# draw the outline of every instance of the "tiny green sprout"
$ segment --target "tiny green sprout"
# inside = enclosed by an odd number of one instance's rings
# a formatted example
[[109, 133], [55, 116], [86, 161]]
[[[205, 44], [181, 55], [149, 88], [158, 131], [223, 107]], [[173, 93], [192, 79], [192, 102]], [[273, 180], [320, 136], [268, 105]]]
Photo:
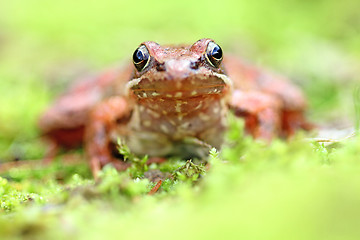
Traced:
[[219, 153], [216, 148], [212, 148], [209, 152], [210, 157], [214, 159], [218, 159], [219, 157]]
[[120, 139], [119, 138], [117, 142], [118, 144], [118, 149], [119, 153], [123, 156], [124, 161], [128, 160], [134, 163], [137, 162], [135, 163], [145, 164], [148, 159], [148, 156], [146, 155], [142, 158], [137, 157], [136, 155], [132, 153], [127, 145]]
[[123, 157], [124, 162], [125, 161], [130, 160], [130, 161], [136, 157], [135, 155], [130, 152], [130, 150], [126, 144], [119, 138], [118, 137], [117, 144], [117, 148], [119, 152]]
[[130, 161], [132, 164], [130, 168], [128, 168], [128, 171], [133, 178], [140, 177], [148, 170], [147, 161], [148, 161], [148, 157], [146, 154], [144, 157], [140, 158], [138, 157], [130, 151], [129, 147], [120, 139], [118, 139], [117, 144], [118, 142], [118, 146], [117, 148], [119, 152], [123, 157], [124, 161]]
[[319, 154], [320, 157], [323, 164], [330, 164], [329, 151], [329, 149], [324, 145], [326, 144], [322, 143], [315, 142], [313, 143], [314, 149], [314, 151]]
[[219, 163], [221, 159], [220, 158], [220, 154], [216, 148], [212, 148], [209, 152], [209, 163], [212, 165]]
[[197, 165], [192, 162], [192, 160], [188, 160], [185, 164], [176, 170], [175, 171], [173, 174], [174, 181], [175, 180], [180, 180], [184, 181], [189, 180], [192, 182], [197, 181], [200, 176], [205, 174], [206, 173], [205, 168], [202, 164]]

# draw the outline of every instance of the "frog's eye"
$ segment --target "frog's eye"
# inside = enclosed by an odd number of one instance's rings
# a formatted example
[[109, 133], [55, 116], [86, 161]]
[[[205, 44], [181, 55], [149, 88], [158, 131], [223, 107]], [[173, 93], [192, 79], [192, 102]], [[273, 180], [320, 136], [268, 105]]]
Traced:
[[223, 58], [223, 55], [222, 50], [220, 47], [220, 46], [213, 42], [209, 42], [208, 46], [207, 47], [206, 53], [205, 55], [206, 59], [210, 65], [216, 68], [218, 68], [220, 65]]
[[133, 55], [133, 62], [137, 70], [140, 72], [145, 69], [150, 61], [149, 51], [148, 50], [145, 45], [142, 45], [136, 49]]

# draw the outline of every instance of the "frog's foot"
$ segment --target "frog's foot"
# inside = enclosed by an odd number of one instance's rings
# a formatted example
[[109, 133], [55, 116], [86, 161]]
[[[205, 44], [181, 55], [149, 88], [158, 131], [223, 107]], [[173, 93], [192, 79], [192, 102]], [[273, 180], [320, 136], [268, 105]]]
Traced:
[[47, 141], [49, 142], [49, 146], [48, 146], [44, 157], [43, 158], [42, 163], [46, 165], [52, 163], [56, 156], [59, 150], [59, 144], [58, 144], [54, 141]]
[[117, 170], [119, 171], [123, 171], [130, 167], [131, 165], [131, 163], [123, 161], [122, 159], [113, 158], [112, 156], [108, 156], [106, 157], [101, 159], [97, 157], [90, 157], [90, 167], [94, 178], [97, 178], [99, 172], [105, 165], [110, 164]]
[[123, 97], [113, 97], [97, 104], [90, 114], [89, 121], [86, 128], [85, 135], [85, 144], [86, 152], [90, 160], [90, 166], [94, 177], [96, 177], [101, 168], [110, 163], [118, 170], [124, 170], [130, 166], [130, 163], [125, 162], [120, 159], [117, 159], [114, 155], [114, 145], [111, 136], [115, 128], [119, 131], [116, 132], [119, 136], [127, 134], [127, 130], [126, 125], [129, 120], [131, 115], [131, 111], [127, 102]]
[[256, 91], [246, 92], [235, 90], [232, 96], [230, 108], [233, 109], [236, 116], [244, 118], [245, 122], [245, 128], [246, 132], [250, 134], [254, 137], [263, 139], [269, 141], [275, 136], [280, 134], [281, 126], [281, 102], [275, 97], [271, 95]]
[[314, 128], [314, 126], [305, 120], [303, 111], [298, 109], [293, 110], [285, 109], [282, 101], [278, 98], [276, 96], [257, 91], [245, 92], [235, 90], [232, 96], [230, 107], [234, 110], [236, 116], [245, 118], [245, 130], [256, 138], [261, 138], [269, 141], [275, 136], [288, 137], [292, 136], [297, 130], [310, 130]]
[[282, 118], [281, 116], [282, 123], [281, 127], [282, 131], [282, 135], [286, 137], [287, 136], [293, 136], [296, 131], [301, 129], [307, 131], [313, 130], [315, 127], [315, 125], [310, 123], [306, 121], [303, 111], [292, 111], [288, 110], [282, 112]]

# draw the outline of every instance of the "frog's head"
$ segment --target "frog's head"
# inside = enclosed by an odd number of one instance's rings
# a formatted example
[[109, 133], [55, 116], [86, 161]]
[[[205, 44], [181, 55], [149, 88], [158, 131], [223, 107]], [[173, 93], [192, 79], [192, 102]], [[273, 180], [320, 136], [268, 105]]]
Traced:
[[222, 62], [223, 57], [222, 48], [211, 39], [202, 39], [189, 46], [162, 46], [154, 42], [150, 41], [142, 43], [135, 51], [133, 55], [134, 73], [134, 77], [129, 82], [127, 87], [138, 99], [169, 98], [179, 98], [200, 97], [212, 95], [225, 95], [231, 88], [232, 83], [225, 73]]

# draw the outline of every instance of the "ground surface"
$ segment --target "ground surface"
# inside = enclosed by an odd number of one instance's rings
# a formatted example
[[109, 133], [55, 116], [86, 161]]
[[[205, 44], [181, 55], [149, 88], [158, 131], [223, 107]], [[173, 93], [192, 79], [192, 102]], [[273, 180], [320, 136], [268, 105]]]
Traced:
[[[133, 168], [119, 175], [110, 167], [105, 169], [98, 181], [94, 181], [79, 150], [65, 160], [60, 156], [52, 166], [38, 166], [34, 160], [29, 166], [13, 168], [0, 173], [0, 239], [118, 239], [324, 239], [359, 239], [360, 202], [360, 139], [355, 138], [327, 147], [304, 140], [305, 136], [301, 134], [288, 143], [278, 140], [267, 146], [242, 135], [242, 123], [231, 118], [226, 147], [219, 153], [212, 150], [207, 167], [194, 160], [194, 164], [176, 159], [160, 166], [156, 165], [145, 167], [141, 159], [133, 159]], [[303, 88], [309, 99], [309, 118], [320, 125], [332, 129], [357, 125], [360, 113], [355, 90], [360, 79], [360, 27], [359, 2], [354, 0], [284, 1], [261, 0], [257, 1], [180, 1], [166, 4], [162, 1], [80, 1], [13, 0], [1, 4], [0, 19], [0, 163], [22, 159], [41, 159], [45, 150], [44, 143], [40, 141], [36, 123], [38, 115], [49, 103], [72, 79], [118, 63], [129, 57], [141, 41], [152, 40], [162, 43], [191, 43], [203, 37], [211, 37], [221, 45], [224, 51], [237, 53], [257, 65], [270, 68], [289, 76]], [[154, 196], [146, 195], [155, 184], [143, 177], [160, 171], [169, 173], [169, 177]]]

